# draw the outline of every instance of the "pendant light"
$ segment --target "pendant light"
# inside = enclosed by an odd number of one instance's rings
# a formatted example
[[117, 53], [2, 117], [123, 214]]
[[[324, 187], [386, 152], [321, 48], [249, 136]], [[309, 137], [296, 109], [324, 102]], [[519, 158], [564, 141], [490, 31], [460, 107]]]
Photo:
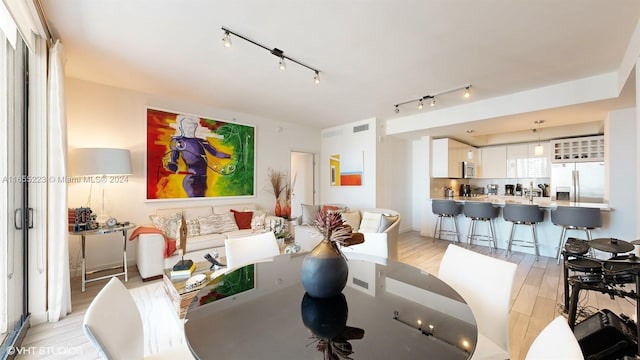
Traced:
[[540, 143], [540, 124], [544, 123], [544, 120], [537, 120], [533, 123], [536, 123], [538, 126], [538, 131], [537, 129], [538, 135], [538, 143], [535, 147], [534, 149], [534, 153], [536, 156], [540, 156], [544, 155], [544, 148]]

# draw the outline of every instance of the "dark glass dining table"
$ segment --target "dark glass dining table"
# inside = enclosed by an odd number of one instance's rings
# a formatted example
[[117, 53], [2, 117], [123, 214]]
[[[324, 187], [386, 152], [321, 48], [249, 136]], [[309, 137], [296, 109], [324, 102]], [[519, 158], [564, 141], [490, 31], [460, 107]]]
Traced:
[[396, 261], [364, 256], [348, 259], [349, 279], [341, 295], [328, 299], [311, 298], [301, 285], [300, 274], [304, 253], [280, 255], [266, 261], [230, 270], [225, 274], [209, 281], [198, 293], [189, 307], [185, 321], [185, 333], [188, 344], [195, 357], [201, 359], [458, 359], [471, 358], [477, 339], [477, 328], [472, 312], [462, 297], [449, 286], [432, 274]]

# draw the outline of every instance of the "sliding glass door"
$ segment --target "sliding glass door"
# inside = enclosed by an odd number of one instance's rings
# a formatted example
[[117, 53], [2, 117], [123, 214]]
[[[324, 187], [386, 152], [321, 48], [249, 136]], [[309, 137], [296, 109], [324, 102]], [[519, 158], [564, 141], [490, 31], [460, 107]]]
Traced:
[[0, 108], [2, 112], [0, 116], [0, 262], [0, 340], [0, 358], [12, 353], [8, 345], [14, 343], [16, 338], [22, 334], [28, 318], [27, 297], [28, 284], [27, 263], [27, 254], [29, 213], [26, 209], [28, 203], [27, 172], [28, 167], [26, 150], [27, 118], [26, 114], [28, 94], [27, 69], [28, 52], [25, 45], [19, 37], [14, 48], [0, 31], [0, 85], [4, 91], [0, 91]]

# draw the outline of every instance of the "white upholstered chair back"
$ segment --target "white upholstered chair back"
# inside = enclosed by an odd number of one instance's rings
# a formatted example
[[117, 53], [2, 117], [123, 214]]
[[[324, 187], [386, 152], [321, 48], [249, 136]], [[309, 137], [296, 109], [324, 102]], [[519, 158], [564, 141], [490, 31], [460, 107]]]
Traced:
[[103, 353], [103, 357], [109, 359], [142, 359], [144, 351], [144, 338], [142, 321], [134, 300], [121, 281], [114, 276], [104, 287], [93, 300], [86, 311], [83, 322], [83, 330], [98, 351]]
[[280, 254], [279, 246], [273, 232], [265, 232], [259, 234], [235, 238], [229, 238], [225, 240], [226, 259], [228, 269], [236, 268], [242, 266], [275, 256]]
[[[117, 277], [113, 277], [100, 291], [88, 307], [83, 320], [83, 329], [86, 335], [99, 352], [102, 358], [113, 360], [138, 360], [144, 358], [144, 333], [142, 321], [139, 311], [130, 293]], [[185, 344], [180, 343], [166, 350], [152, 354], [148, 358], [157, 359], [195, 359]]]
[[508, 334], [509, 324], [508, 315], [512, 288], [517, 265], [509, 262], [471, 251], [450, 243], [441, 262], [438, 277], [454, 288], [465, 300], [470, 307], [476, 320], [479, 335], [478, 342], [473, 358], [484, 358], [487, 356], [509, 358], [509, 338]]
[[552, 359], [575, 360], [584, 360], [583, 354], [576, 338], [568, 324], [567, 319], [561, 316], [558, 316], [544, 328], [541, 332], [535, 339], [528, 350], [525, 360], [543, 360]]

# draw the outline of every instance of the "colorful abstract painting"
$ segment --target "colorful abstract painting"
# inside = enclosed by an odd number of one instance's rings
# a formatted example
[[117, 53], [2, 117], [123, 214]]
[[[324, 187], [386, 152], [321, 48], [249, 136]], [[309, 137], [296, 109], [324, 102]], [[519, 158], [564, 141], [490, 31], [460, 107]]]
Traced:
[[146, 155], [147, 189], [147, 200], [185, 199], [221, 197], [255, 196], [255, 127], [205, 118], [194, 115], [147, 108], [147, 151]]
[[355, 153], [339, 154], [331, 155], [329, 160], [330, 170], [330, 182], [331, 186], [361, 186], [363, 178], [363, 164], [364, 160], [362, 152], [353, 152]]

